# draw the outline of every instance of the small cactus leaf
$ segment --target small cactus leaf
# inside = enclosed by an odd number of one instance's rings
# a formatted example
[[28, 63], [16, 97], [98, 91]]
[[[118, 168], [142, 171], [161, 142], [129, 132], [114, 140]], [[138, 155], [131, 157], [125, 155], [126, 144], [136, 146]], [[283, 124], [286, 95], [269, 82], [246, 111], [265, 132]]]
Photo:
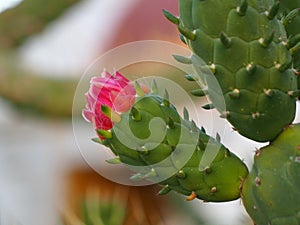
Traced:
[[175, 16], [171, 13], [168, 11], [164, 9], [163, 8], [163, 13], [166, 18], [171, 22], [177, 25], [179, 24], [179, 18]]
[[289, 126], [274, 140], [268, 145], [256, 151], [253, 167], [242, 186], [242, 200], [247, 211], [253, 220], [255, 224], [259, 225], [272, 224], [282, 225], [289, 224], [300, 224], [300, 181], [299, 177], [300, 171], [300, 124], [295, 124]]
[[179, 62], [185, 64], [191, 64], [192, 63], [191, 59], [183, 56], [177, 55], [173, 55], [174, 59]]

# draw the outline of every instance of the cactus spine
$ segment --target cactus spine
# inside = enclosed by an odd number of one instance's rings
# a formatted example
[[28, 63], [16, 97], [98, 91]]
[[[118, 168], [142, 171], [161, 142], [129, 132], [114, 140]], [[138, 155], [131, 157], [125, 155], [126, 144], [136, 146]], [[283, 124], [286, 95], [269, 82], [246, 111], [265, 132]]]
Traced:
[[[289, 124], [293, 121], [295, 114], [295, 106], [296, 98], [298, 94], [297, 79], [291, 68], [292, 62], [292, 56], [286, 44], [287, 40], [286, 33], [281, 21], [277, 16], [279, 9], [279, 3], [274, 1], [239, 0], [179, 0], [180, 17], [179, 18], [166, 11], [165, 15], [169, 20], [177, 25], [179, 30], [188, 46], [196, 55], [200, 56], [211, 69], [220, 85], [227, 109], [219, 108], [218, 98], [211, 98], [212, 102], [220, 112], [233, 126], [239, 133], [253, 140], [262, 142], [272, 140]], [[207, 80], [208, 89], [213, 89], [212, 84]]]

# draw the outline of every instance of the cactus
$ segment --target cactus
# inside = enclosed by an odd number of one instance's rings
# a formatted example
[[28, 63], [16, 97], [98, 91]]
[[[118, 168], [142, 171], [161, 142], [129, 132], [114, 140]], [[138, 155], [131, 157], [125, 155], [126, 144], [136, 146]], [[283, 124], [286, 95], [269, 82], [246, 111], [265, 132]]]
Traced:
[[242, 195], [243, 202], [246, 209], [254, 221], [258, 225], [264, 225], [268, 224], [277, 225], [283, 225], [287, 224], [292, 225], [296, 225], [300, 224], [300, 181], [299, 177], [300, 171], [300, 124], [294, 124], [296, 125], [291, 125], [282, 132], [275, 141], [271, 142], [271, 144], [258, 150], [257, 150], [253, 167], [243, 186]]
[[[292, 43], [287, 40], [286, 34], [283, 24], [287, 19], [278, 19], [279, 6], [278, 2], [271, 1], [245, 0], [179, 0], [180, 17], [176, 17], [168, 11], [164, 11], [165, 16], [172, 22], [177, 25], [184, 41], [193, 52], [204, 60], [219, 83], [221, 91], [220, 98], [213, 97], [211, 93], [215, 92], [213, 83], [207, 78], [208, 93], [213, 104], [221, 114], [222, 117], [226, 118], [241, 135], [256, 141], [263, 142], [273, 140], [286, 126], [292, 122], [295, 116], [296, 98], [299, 94], [296, 76], [291, 68], [292, 60], [291, 49], [298, 43]], [[225, 100], [226, 107], [222, 107], [219, 99]], [[194, 62], [192, 56], [190, 60], [185, 59], [185, 63]]]
[[[88, 102], [87, 109], [83, 112], [87, 121], [94, 122], [99, 138], [94, 140], [101, 143], [110, 148], [117, 157], [108, 161], [112, 163], [126, 163], [135, 173], [130, 179], [137, 180], [143, 179], [164, 185], [159, 194], [165, 194], [172, 190], [187, 196], [187, 200], [198, 198], [203, 200], [216, 202], [233, 200], [239, 198], [240, 185], [249, 172], [243, 162], [215, 139], [209, 136], [202, 130], [198, 128], [194, 122], [189, 120], [188, 110], [184, 109], [184, 119], [179, 115], [175, 107], [171, 104], [167, 92], [163, 98], [157, 92], [157, 87], [154, 81], [151, 92], [146, 88], [142, 88], [140, 84], [135, 85], [139, 98], [132, 92], [124, 97], [132, 100], [132, 96], [135, 96], [134, 102], [124, 108], [118, 114], [116, 102], [112, 104], [104, 99], [111, 99], [109, 92], [106, 88], [122, 93], [127, 88], [131, 90], [132, 84], [125, 78], [121, 78], [119, 73], [113, 76], [106, 73], [105, 77], [92, 79], [92, 83], [87, 98]], [[104, 116], [112, 120], [108, 126]], [[212, 155], [212, 161], [205, 162]], [[102, 121], [103, 126], [95, 121]], [[99, 92], [96, 96], [95, 90]], [[91, 97], [96, 97], [92, 101]], [[120, 83], [124, 84], [121, 88]]]

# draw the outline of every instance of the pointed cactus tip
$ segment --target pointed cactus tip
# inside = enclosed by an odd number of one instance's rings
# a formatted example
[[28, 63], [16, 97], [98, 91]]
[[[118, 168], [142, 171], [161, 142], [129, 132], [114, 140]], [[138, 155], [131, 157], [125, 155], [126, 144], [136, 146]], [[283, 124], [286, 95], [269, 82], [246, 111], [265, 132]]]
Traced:
[[262, 46], [265, 48], [269, 46], [272, 42], [274, 37], [275, 31], [273, 30], [270, 34], [263, 38], [260, 38], [258, 41], [261, 45]]
[[132, 107], [131, 111], [132, 119], [136, 121], [141, 121], [142, 120], [142, 116], [140, 112], [134, 107]]
[[186, 76], [185, 74], [185, 78], [189, 81], [198, 81], [199, 80], [195, 75], [191, 74], [187, 74]]
[[276, 0], [270, 10], [266, 12], [266, 15], [269, 20], [273, 20], [275, 18], [279, 11], [280, 7], [280, 1], [277, 0], [277, 2]]
[[134, 84], [137, 95], [141, 97], [145, 95], [144, 91], [143, 90], [138, 81], [135, 81], [135, 84]]
[[100, 136], [105, 138], [106, 139], [111, 139], [112, 137], [112, 133], [110, 131], [106, 130], [97, 129], [96, 131]]
[[300, 8], [297, 8], [293, 10], [288, 13], [282, 20], [282, 24], [285, 26], [286, 26], [292, 22], [299, 14], [300, 10]]
[[226, 47], [224, 48], [229, 48], [231, 45], [231, 40], [227, 35], [226, 33], [222, 32], [220, 34], [220, 39], [221, 43]]
[[167, 90], [166, 89], [164, 95], [163, 104], [164, 106], [169, 107], [170, 105], [169, 94]]
[[237, 8], [236, 10], [238, 14], [238, 15], [243, 16], [245, 16], [248, 8], [248, 1], [246, 0], [241, 0], [240, 4]]
[[196, 39], [196, 32], [193, 30], [191, 30], [185, 27], [180, 24], [179, 23], [178, 28], [179, 32], [186, 38], [193, 41]]
[[172, 189], [168, 186], [170, 185], [165, 185], [158, 193], [158, 195], [164, 195], [168, 194], [171, 190]]
[[184, 36], [185, 35], [179, 34], [179, 35], [180, 39], [186, 46], [187, 44], [186, 40]]
[[193, 90], [192, 89], [191, 94], [195, 96], [202, 97], [206, 95], [207, 95], [207, 91], [203, 89], [195, 89], [197, 90]]
[[187, 57], [186, 57], [179, 55], [174, 54], [173, 57], [176, 61], [184, 64], [192, 64], [192, 62], [191, 58]]
[[209, 103], [211, 104], [207, 104], [201, 107], [204, 109], [207, 110], [214, 109], [215, 108], [213, 104]]
[[103, 142], [100, 138], [96, 137], [94, 138], [91, 139], [91, 140], [96, 143], [103, 144]]
[[107, 159], [106, 162], [110, 164], [121, 164], [122, 163], [119, 157], [117, 157], [115, 158]]
[[157, 83], [155, 79], [153, 79], [152, 82], [151, 86], [151, 90], [153, 94], [158, 94], [158, 87]]
[[171, 22], [176, 25], [179, 25], [180, 22], [178, 17], [174, 15], [168, 11], [164, 9], [163, 10], [163, 15]]
[[183, 110], [184, 119], [187, 120], [189, 120], [189, 113], [186, 107], [184, 107]]

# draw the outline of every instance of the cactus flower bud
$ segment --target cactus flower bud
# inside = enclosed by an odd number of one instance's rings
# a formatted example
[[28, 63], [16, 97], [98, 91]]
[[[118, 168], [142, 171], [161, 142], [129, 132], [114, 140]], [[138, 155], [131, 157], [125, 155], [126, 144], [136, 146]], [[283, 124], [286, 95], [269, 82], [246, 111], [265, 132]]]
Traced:
[[[134, 86], [130, 81], [117, 71], [113, 75], [104, 70], [101, 77], [94, 77], [91, 79], [89, 91], [86, 94], [87, 105], [86, 106], [82, 113], [84, 118], [89, 122], [93, 123], [96, 130], [108, 130], [112, 128], [114, 123], [119, 114], [127, 111], [131, 108], [135, 101], [136, 92]], [[107, 109], [109, 108], [108, 113], [103, 111], [104, 108]], [[105, 137], [99, 134], [100, 139], [105, 139]]]

